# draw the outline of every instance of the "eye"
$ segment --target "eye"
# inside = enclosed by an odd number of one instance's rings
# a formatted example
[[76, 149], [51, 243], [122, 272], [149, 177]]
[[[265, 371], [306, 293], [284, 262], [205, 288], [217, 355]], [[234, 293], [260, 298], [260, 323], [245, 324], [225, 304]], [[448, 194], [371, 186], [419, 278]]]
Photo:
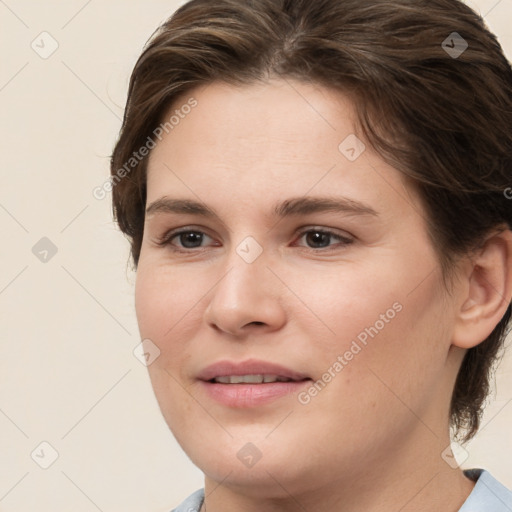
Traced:
[[[212, 240], [211, 238], [202, 231], [189, 229], [185, 229], [178, 231], [172, 231], [165, 234], [156, 241], [159, 246], [172, 246], [173, 250], [184, 252], [188, 250], [201, 248], [201, 244], [205, 238]], [[173, 242], [175, 238], [177, 242]]]
[[339, 242], [338, 245], [343, 246], [349, 245], [353, 243], [353, 239], [341, 235], [335, 232], [328, 230], [316, 228], [309, 228], [311, 229], [304, 230], [299, 233], [299, 239], [305, 238], [306, 242], [311, 245], [308, 247], [314, 249], [330, 248], [334, 247], [330, 243], [334, 237]]
[[[201, 244], [207, 239], [214, 240], [202, 231], [188, 228], [177, 231], [171, 231], [166, 233], [161, 237], [157, 239], [156, 244], [162, 247], [169, 246], [173, 251], [180, 252], [191, 252], [195, 249], [201, 249], [205, 247]], [[354, 240], [330, 230], [315, 228], [299, 231], [299, 240], [304, 238], [307, 244], [306, 248], [315, 249], [327, 249], [334, 248], [331, 242], [333, 238], [338, 241], [338, 246], [346, 246], [352, 244]]]

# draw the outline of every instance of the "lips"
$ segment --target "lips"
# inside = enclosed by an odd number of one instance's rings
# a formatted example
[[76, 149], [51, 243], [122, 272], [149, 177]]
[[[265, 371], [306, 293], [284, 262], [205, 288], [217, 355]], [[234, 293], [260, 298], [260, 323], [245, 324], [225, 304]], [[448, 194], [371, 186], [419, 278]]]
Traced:
[[239, 376], [260, 375], [275, 376], [279, 378], [294, 381], [300, 381], [311, 378], [307, 375], [274, 363], [256, 360], [252, 359], [241, 362], [225, 361], [221, 361], [213, 364], [203, 369], [198, 375], [198, 379], [204, 381], [213, 381], [213, 379], [220, 377]]
[[223, 361], [215, 363], [203, 369], [198, 376], [200, 387], [207, 397], [224, 406], [237, 409], [263, 406], [279, 399], [299, 392], [309, 385], [312, 379], [305, 374], [277, 364], [258, 360], [248, 360], [243, 362]]

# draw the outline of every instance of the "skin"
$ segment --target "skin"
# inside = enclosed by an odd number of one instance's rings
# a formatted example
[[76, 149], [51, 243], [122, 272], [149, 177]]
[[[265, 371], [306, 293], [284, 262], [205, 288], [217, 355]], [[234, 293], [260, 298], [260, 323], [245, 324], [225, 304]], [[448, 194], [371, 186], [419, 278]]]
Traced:
[[[356, 133], [354, 107], [344, 95], [312, 84], [272, 79], [266, 83], [235, 88], [220, 82], [195, 89], [174, 104], [173, 110], [193, 96], [199, 105], [152, 149], [148, 167], [147, 206], [164, 197], [197, 200], [216, 210], [218, 218], [160, 211], [147, 215], [136, 283], [136, 312], [142, 338], [150, 338], [162, 353], [149, 367], [150, 378], [164, 418], [184, 451], [204, 473], [207, 512], [315, 510], [319, 511], [418, 512], [435, 510], [458, 511], [475, 484], [440, 456], [449, 445], [449, 404], [458, 369], [466, 350], [482, 341], [499, 321], [512, 294], [510, 231], [492, 238], [476, 259], [462, 261], [451, 294], [444, 288], [438, 258], [426, 233], [425, 215], [414, 190], [369, 145], [355, 161], [349, 161], [337, 147], [350, 134]], [[305, 405], [293, 394], [254, 408], [229, 408], [210, 399], [196, 378], [199, 371], [219, 359], [243, 360], [253, 358], [276, 362], [319, 380], [365, 328], [372, 326], [397, 302], [402, 308], [322, 390]], [[340, 212], [318, 212], [279, 219], [271, 214], [275, 202], [302, 196], [349, 198], [373, 208], [379, 215], [357, 215]], [[251, 235], [264, 251], [250, 264], [237, 253], [238, 245]], [[156, 241], [178, 227], [205, 233], [194, 245], [178, 235], [161, 247]], [[236, 453], [249, 441], [261, 452], [261, 459], [250, 468], [242, 464]], [[335, 232], [328, 240], [315, 238], [315, 228]], [[352, 240], [342, 244], [335, 234]]]

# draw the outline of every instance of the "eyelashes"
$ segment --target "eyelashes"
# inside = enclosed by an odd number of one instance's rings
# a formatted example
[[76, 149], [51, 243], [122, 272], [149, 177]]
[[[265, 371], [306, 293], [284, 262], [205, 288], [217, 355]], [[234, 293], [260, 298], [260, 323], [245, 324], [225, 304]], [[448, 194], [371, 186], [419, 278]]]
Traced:
[[[205, 238], [213, 240], [209, 235], [199, 229], [187, 228], [183, 228], [178, 230], [172, 230], [167, 232], [162, 236], [157, 238], [156, 245], [160, 247], [166, 247], [174, 252], [183, 253], [191, 253], [203, 251], [208, 247], [202, 246], [187, 247], [188, 244], [204, 243]], [[326, 251], [347, 246], [353, 243], [354, 239], [331, 230], [323, 228], [308, 228], [298, 232], [295, 236], [300, 240], [307, 236], [307, 243], [312, 243], [314, 247], [298, 245], [314, 252]], [[327, 242], [329, 242], [333, 239], [339, 242], [335, 245], [323, 245]], [[174, 240], [177, 239], [182, 245], [175, 245]], [[186, 235], [191, 235], [187, 240]], [[216, 246], [220, 246], [217, 242]], [[320, 246], [314, 244], [320, 244]]]

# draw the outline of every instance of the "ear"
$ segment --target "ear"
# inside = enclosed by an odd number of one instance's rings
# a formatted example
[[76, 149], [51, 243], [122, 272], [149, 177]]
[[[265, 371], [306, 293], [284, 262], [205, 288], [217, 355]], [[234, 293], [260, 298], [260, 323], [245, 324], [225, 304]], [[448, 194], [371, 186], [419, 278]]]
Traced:
[[483, 246], [465, 265], [458, 284], [459, 298], [457, 305], [456, 316], [452, 338], [452, 344], [458, 347], [469, 349], [479, 344], [489, 336], [504, 315], [512, 300], [512, 231], [506, 228], [503, 232], [490, 235]]

